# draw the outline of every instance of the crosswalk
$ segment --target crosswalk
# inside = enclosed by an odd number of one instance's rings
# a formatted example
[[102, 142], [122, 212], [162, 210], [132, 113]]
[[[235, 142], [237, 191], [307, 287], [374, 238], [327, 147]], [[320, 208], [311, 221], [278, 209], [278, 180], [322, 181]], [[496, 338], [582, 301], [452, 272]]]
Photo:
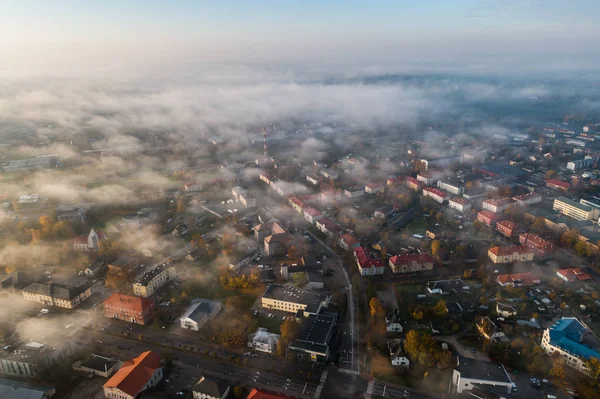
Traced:
[[365, 392], [365, 397], [369, 399], [371, 398], [373, 393], [375, 382], [375, 381], [373, 378], [368, 384], [366, 394]]
[[327, 378], [328, 370], [325, 370], [321, 375], [320, 383], [319, 384], [316, 389], [314, 394], [314, 398], [317, 399], [319, 398], [322, 390], [325, 384], [326, 378]]
[[339, 368], [338, 371], [342, 373], [353, 375], [360, 375], [360, 372], [356, 370], [354, 370], [343, 368]]

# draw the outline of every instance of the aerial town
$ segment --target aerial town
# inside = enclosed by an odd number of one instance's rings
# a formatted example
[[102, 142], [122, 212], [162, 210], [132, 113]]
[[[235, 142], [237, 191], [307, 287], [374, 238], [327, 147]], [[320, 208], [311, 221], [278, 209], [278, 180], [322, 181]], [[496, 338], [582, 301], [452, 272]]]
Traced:
[[0, 399], [600, 399], [600, 1], [480, 0], [458, 1], [73, 1], [33, 0], [1, 4], [0, 22]]

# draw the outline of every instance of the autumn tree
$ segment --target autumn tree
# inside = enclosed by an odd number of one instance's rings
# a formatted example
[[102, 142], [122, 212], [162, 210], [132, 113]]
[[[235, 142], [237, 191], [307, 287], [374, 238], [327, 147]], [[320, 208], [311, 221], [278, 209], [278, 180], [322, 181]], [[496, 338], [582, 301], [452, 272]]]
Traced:
[[442, 244], [440, 240], [433, 240], [431, 244], [431, 251], [433, 256], [437, 257], [439, 254]]
[[436, 316], [445, 316], [448, 312], [446, 305], [446, 301], [442, 299], [438, 301], [438, 303], [434, 306], [433, 310]]
[[550, 375], [559, 379], [564, 379], [566, 375], [565, 362], [562, 356], [552, 356], [552, 368], [551, 368], [549, 373]]
[[292, 278], [293, 282], [296, 287], [302, 287], [304, 286], [308, 283], [308, 279], [306, 273], [293, 273]]
[[179, 196], [177, 200], [177, 203], [176, 212], [181, 213], [185, 212], [186, 208], [185, 200], [185, 196]]
[[369, 304], [371, 316], [373, 316], [380, 315], [378, 316], [384, 315], [385, 312], [383, 307], [381, 303], [377, 298], [378, 297], [372, 297], [369, 302]]
[[300, 323], [299, 323], [293, 318], [289, 318], [283, 322], [280, 327], [281, 338], [286, 344], [294, 340], [300, 331], [301, 327]]

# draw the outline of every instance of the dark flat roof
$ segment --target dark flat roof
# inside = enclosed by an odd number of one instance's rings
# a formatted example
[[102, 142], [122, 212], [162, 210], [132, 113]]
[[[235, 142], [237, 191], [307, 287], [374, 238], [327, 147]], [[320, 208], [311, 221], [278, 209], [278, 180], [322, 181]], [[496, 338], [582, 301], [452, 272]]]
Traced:
[[503, 366], [499, 364], [475, 359], [471, 359], [460, 356], [458, 359], [459, 365], [454, 369], [460, 372], [461, 378], [476, 379], [493, 382], [509, 383], [511, 382]]
[[263, 297], [271, 299], [296, 303], [301, 303], [301, 304], [318, 306], [321, 302], [327, 301], [327, 296], [300, 289], [290, 286], [285, 286], [271, 283], [263, 295]]
[[81, 367], [83, 367], [103, 372], [106, 370], [109, 370], [117, 364], [118, 360], [108, 358], [96, 355], [92, 355], [92, 357], [85, 361], [81, 363]]

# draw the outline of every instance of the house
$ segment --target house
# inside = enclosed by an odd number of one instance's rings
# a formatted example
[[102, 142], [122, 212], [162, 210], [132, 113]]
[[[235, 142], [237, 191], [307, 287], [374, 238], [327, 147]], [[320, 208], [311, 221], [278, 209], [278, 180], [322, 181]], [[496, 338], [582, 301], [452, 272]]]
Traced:
[[464, 192], [464, 188], [462, 184], [462, 183], [459, 182], [454, 180], [449, 179], [445, 179], [443, 180], [439, 180], [437, 183], [437, 187], [442, 190], [449, 192], [452, 194], [456, 195], [460, 195]]
[[519, 242], [523, 245], [527, 246], [531, 248], [536, 252], [536, 256], [542, 259], [546, 259], [553, 258], [558, 251], [558, 247], [550, 241], [544, 239], [535, 234], [529, 233], [522, 233], [519, 237]]
[[7, 341], [11, 344], [4, 343], [3, 350], [0, 350], [0, 374], [21, 378], [30, 379], [36, 378], [49, 369], [57, 366], [74, 353], [82, 348], [70, 339], [63, 339], [50, 341], [46, 341], [45, 334], [43, 330], [43, 326], [32, 324], [29, 328], [29, 333], [45, 340], [28, 340]]
[[571, 186], [568, 182], [562, 181], [555, 179], [548, 179], [550, 180], [546, 180], [546, 185], [548, 188], [560, 190], [566, 192], [571, 188]]
[[60, 205], [56, 207], [56, 216], [59, 221], [69, 221], [75, 223], [80, 223], [82, 224], [86, 222], [86, 216], [90, 206], [84, 205]]
[[331, 300], [331, 296], [304, 290], [290, 286], [286, 286], [275, 284], [270, 284], [267, 288], [261, 299], [261, 307], [268, 309], [284, 311], [289, 313], [296, 314], [299, 310], [306, 317], [312, 314], [317, 314], [322, 309], [328, 307]]
[[232, 194], [236, 201], [243, 205], [246, 208], [256, 207], [256, 199], [249, 194], [247, 190], [239, 186], [232, 187]]
[[150, 297], [153, 293], [169, 281], [173, 280], [176, 276], [175, 268], [172, 265], [165, 263], [151, 268], [143, 272], [136, 277], [132, 287], [135, 295], [146, 298]]
[[422, 193], [423, 198], [428, 197], [439, 203], [443, 203], [448, 197], [447, 193], [439, 189], [432, 187], [424, 187]]
[[426, 283], [426, 289], [429, 294], [434, 294], [447, 295], [453, 293], [458, 293], [470, 290], [470, 286], [466, 283], [460, 279], [453, 279], [449, 280], [430, 281]]
[[494, 264], [501, 264], [517, 262], [524, 262], [533, 261], [535, 253], [534, 249], [524, 246], [511, 246], [507, 247], [493, 247], [488, 250], [488, 256]]
[[123, 363], [119, 360], [98, 355], [92, 353], [91, 357], [83, 361], [79, 361], [73, 364], [73, 370], [80, 371], [86, 373], [91, 373], [98, 376], [105, 378], [109, 378], [113, 374], [121, 367]]
[[304, 209], [304, 217], [309, 223], [313, 224], [318, 220], [319, 220], [324, 217], [323, 216], [321, 212], [316, 209], [311, 207], [308, 207]]
[[464, 198], [460, 197], [451, 197], [449, 201], [449, 206], [450, 208], [458, 210], [460, 212], [465, 212], [471, 209], [471, 205], [470, 201]]
[[477, 220], [490, 227], [494, 224], [499, 217], [493, 212], [489, 210], [482, 210], [477, 213]]
[[76, 308], [84, 301], [91, 296], [91, 284], [87, 279], [80, 277], [74, 277], [63, 283], [40, 283], [34, 282], [23, 289], [22, 293], [25, 300], [34, 301], [46, 306], [55, 306], [63, 308], [72, 309]]
[[508, 274], [498, 275], [496, 278], [496, 282], [503, 287], [515, 287], [530, 286], [539, 284], [541, 280], [529, 272], [524, 272], [526, 273]]
[[562, 269], [557, 271], [556, 274], [557, 276], [566, 282], [579, 281], [587, 281], [592, 280], [592, 277], [587, 273], [583, 271], [579, 268], [569, 268], [567, 269]]
[[431, 255], [424, 253], [420, 254], [404, 254], [392, 256], [389, 260], [389, 266], [393, 273], [409, 273], [421, 271], [428, 271], [433, 270], [433, 258]]
[[230, 385], [226, 382], [222, 380], [218, 379], [208, 378], [204, 376], [201, 376], [192, 389], [193, 397], [195, 399], [225, 399], [229, 395], [230, 391]]
[[476, 359], [472, 359], [459, 356], [457, 360], [457, 366], [454, 368], [451, 383], [451, 394], [464, 394], [470, 397], [481, 398], [506, 398], [510, 397], [513, 387], [513, 382], [502, 364], [494, 363]]
[[274, 221], [269, 221], [269, 222], [256, 225], [253, 227], [255, 240], [260, 244], [264, 239], [264, 238], [270, 235], [282, 233], [285, 233], [286, 231], [278, 222]]
[[265, 237], [264, 241], [264, 250], [267, 255], [284, 255], [287, 251], [289, 245], [294, 238], [289, 232], [275, 234]]
[[559, 212], [576, 220], [582, 221], [583, 220], [597, 220], [600, 213], [600, 209], [594, 208], [575, 201], [569, 199], [565, 197], [559, 197], [554, 200], [553, 209]]
[[311, 184], [316, 185], [319, 183], [319, 177], [316, 175], [312, 173], [311, 173], [306, 176], [306, 180], [311, 183]]
[[410, 366], [410, 362], [403, 350], [402, 343], [402, 339], [396, 339], [386, 342], [390, 353], [390, 358], [392, 366], [397, 366], [407, 368]]
[[322, 203], [328, 204], [333, 202], [341, 200], [342, 196], [342, 192], [341, 190], [333, 189], [327, 189], [320, 192], [319, 199]]
[[500, 199], [490, 199], [483, 201], [482, 206], [483, 210], [488, 210], [495, 213], [499, 213], [502, 212], [511, 206], [514, 202], [512, 198], [504, 198]]
[[523, 206], [531, 205], [539, 203], [543, 202], [542, 201], [542, 196], [537, 193], [533, 192], [521, 195], [512, 197], [512, 198], [516, 205]]
[[482, 316], [484, 317], [480, 317], [476, 323], [476, 328], [484, 338], [493, 342], [501, 343], [505, 343], [510, 341], [506, 335], [501, 331], [500, 332], [497, 325], [487, 316]]
[[176, 228], [172, 231], [172, 235], [175, 237], [181, 237], [188, 233], [188, 228], [186, 224], [180, 224], [175, 227]]
[[269, 333], [266, 328], [259, 327], [255, 333], [249, 334], [248, 339], [248, 347], [252, 348], [259, 351], [267, 353], [272, 354], [276, 352], [278, 343], [280, 339], [280, 335], [276, 334]]
[[385, 205], [384, 206], [377, 208], [373, 213], [373, 217], [383, 219], [387, 219], [388, 215], [390, 215], [393, 210], [393, 208], [389, 206]]
[[56, 392], [55, 388], [49, 386], [34, 384], [28, 382], [12, 380], [0, 378], [0, 398], [5, 399], [49, 399], [54, 396]]
[[320, 172], [322, 176], [328, 179], [335, 180], [337, 180], [339, 176], [338, 173], [330, 169], [325, 169]]
[[331, 218], [324, 217], [319, 220], [317, 220], [315, 224], [316, 228], [324, 234], [330, 237], [330, 238], [342, 231], [342, 228], [335, 223]]
[[347, 251], [352, 251], [360, 246], [360, 243], [356, 238], [349, 234], [344, 234], [339, 237], [337, 242], [340, 247]]
[[182, 315], [179, 320], [182, 329], [197, 331], [207, 322], [215, 317], [220, 312], [222, 307], [220, 302], [206, 299], [194, 298], [190, 305]]
[[367, 184], [364, 189], [365, 192], [369, 194], [376, 194], [385, 190], [385, 186], [383, 183], [379, 182], [374, 182]]
[[375, 259], [371, 256], [370, 252], [363, 247], [359, 246], [358, 248], [354, 249], [354, 257], [358, 267], [361, 276], [372, 275], [378, 275], [384, 273], [384, 265], [381, 260]]
[[98, 251], [100, 244], [106, 237], [103, 231], [96, 231], [93, 227], [86, 238], [84, 235], [73, 240], [73, 249], [77, 251]]
[[412, 177], [407, 177], [405, 181], [408, 188], [413, 190], [418, 191], [420, 187], [420, 183], [416, 178]]
[[350, 186], [352, 187], [347, 187], [344, 191], [344, 195], [349, 198], [355, 198], [363, 196], [365, 192], [364, 188], [357, 186]]
[[155, 303], [153, 299], [137, 297], [118, 293], [114, 293], [107, 299], [105, 301], [103, 305], [105, 317], [117, 319], [137, 324], [143, 325], [151, 321], [155, 307]]
[[262, 390], [255, 388], [253, 388], [250, 392], [246, 399], [289, 399], [289, 397], [285, 395], [279, 394], [273, 392]]
[[518, 316], [517, 315], [517, 310], [513, 307], [509, 305], [498, 302], [496, 304], [496, 312], [499, 316], [507, 318], [514, 317]]
[[496, 230], [503, 235], [509, 238], [511, 238], [516, 232], [516, 228], [517, 226], [515, 222], [508, 220], [501, 220], [496, 222]]
[[317, 363], [326, 363], [329, 358], [330, 352], [329, 347], [329, 343], [332, 337], [337, 318], [328, 314], [318, 313], [308, 315], [304, 321], [301, 330], [294, 341], [288, 345], [288, 353], [297, 359]]
[[541, 346], [548, 354], [562, 356], [566, 365], [584, 373], [589, 372], [585, 364], [590, 358], [600, 359], [600, 352], [598, 346], [598, 339], [585, 324], [576, 318], [568, 317], [563, 317], [543, 332]]
[[305, 286], [306, 289], [315, 290], [319, 290], [324, 289], [324, 280], [322, 270], [309, 269], [305, 272], [306, 274], [307, 282]]
[[274, 176], [267, 172], [261, 172], [259, 176], [260, 180], [264, 182], [269, 185], [270, 185], [273, 178], [273, 177]]
[[394, 332], [399, 333], [403, 332], [403, 325], [402, 327], [399, 311], [398, 309], [394, 309], [394, 310], [386, 315], [386, 328], [387, 332]]
[[157, 385], [163, 379], [163, 368], [161, 367], [160, 356], [156, 352], [148, 351], [129, 361], [124, 362], [122, 366], [103, 386], [105, 399], [134, 399], [142, 392]]
[[203, 185], [201, 183], [194, 181], [189, 181], [184, 184], [184, 191], [189, 192], [195, 192], [200, 191], [203, 189]]
[[105, 256], [101, 256], [88, 265], [88, 266], [84, 271], [84, 275], [87, 277], [96, 277], [103, 274], [107, 271], [107, 266], [109, 261]]
[[301, 214], [303, 214], [303, 209], [305, 206], [304, 202], [297, 197], [295, 196], [291, 196], [288, 200], [288, 204], [297, 212]]
[[417, 181], [426, 185], [434, 185], [438, 180], [441, 176], [437, 173], [434, 173], [426, 171], [423, 171], [418, 174], [416, 180], [417, 178]]

